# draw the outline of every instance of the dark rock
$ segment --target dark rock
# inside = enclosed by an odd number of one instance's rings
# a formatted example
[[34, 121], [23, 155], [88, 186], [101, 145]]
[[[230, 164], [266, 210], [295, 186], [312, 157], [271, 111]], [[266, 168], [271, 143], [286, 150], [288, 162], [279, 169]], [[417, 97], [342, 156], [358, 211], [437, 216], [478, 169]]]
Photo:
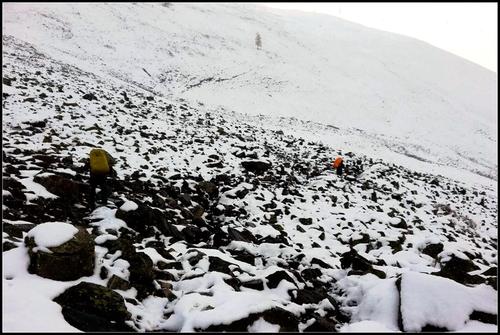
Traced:
[[366, 259], [360, 255], [353, 248], [351, 250], [341, 255], [341, 259], [340, 260], [342, 269], [352, 268], [349, 274], [358, 275], [363, 275], [368, 273], [372, 273], [380, 278], [384, 279], [386, 276], [384, 272], [379, 270], [374, 269], [371, 263]]
[[305, 280], [310, 281], [314, 280], [321, 276], [322, 276], [322, 274], [321, 270], [312, 268], [306, 268], [300, 273], [301, 275]]
[[324, 269], [328, 268], [332, 268], [333, 267], [323, 261], [317, 258], [312, 258], [311, 263], [311, 265], [315, 265], [314, 264], [318, 265], [322, 268]]
[[194, 219], [201, 219], [203, 215], [205, 212], [204, 208], [198, 205], [197, 205], [191, 210]]
[[137, 289], [137, 294], [136, 299], [142, 300], [148, 296], [153, 294], [157, 290], [155, 286], [153, 281], [155, 278], [155, 272], [153, 268], [153, 263], [149, 256], [141, 252], [139, 252], [134, 255], [128, 260], [130, 264], [129, 270], [130, 274], [129, 280], [131, 285], [132, 286]]
[[130, 283], [134, 286], [135, 284], [148, 283], [152, 282], [154, 278], [153, 263], [150, 257], [146, 254], [142, 252], [139, 252], [134, 255], [128, 260], [130, 264], [129, 270], [130, 274]]
[[177, 297], [172, 291], [172, 284], [164, 281], [158, 281], [160, 288], [156, 295], [162, 297], [168, 298], [169, 301], [173, 301], [173, 300], [177, 299]]
[[109, 273], [109, 271], [106, 266], [102, 266], [100, 271], [99, 273], [99, 277], [104, 280], [105, 279], [108, 277]]
[[326, 290], [321, 287], [317, 287], [319, 288], [311, 288], [299, 289], [295, 298], [291, 300], [296, 303], [301, 305], [304, 304], [314, 304], [318, 303], [327, 297], [328, 294], [327, 294]]
[[190, 256], [188, 259], [188, 261], [191, 266], [195, 266], [198, 262], [206, 256], [206, 254], [202, 252], [195, 250], [194, 251], [195, 254]]
[[284, 235], [279, 235], [277, 236], [267, 236], [260, 239], [258, 241], [259, 244], [265, 243], [280, 244], [289, 245], [289, 243], [285, 237]]
[[258, 241], [257, 240], [249, 230], [243, 229], [241, 232], [233, 228], [229, 227], [228, 230], [228, 236], [230, 240], [242, 241], [250, 243], [255, 243]]
[[354, 240], [351, 238], [349, 243], [352, 247], [353, 246], [357, 244], [364, 243], [369, 243], [370, 241], [370, 237], [369, 235], [365, 233], [361, 233], [362, 237], [358, 239]]
[[218, 189], [216, 184], [206, 181], [202, 181], [197, 184], [196, 188], [208, 194], [210, 198], [216, 198], [218, 195]]
[[17, 245], [9, 241], [4, 241], [2, 245], [2, 252], [5, 252], [18, 247]]
[[243, 282], [242, 281], [241, 286], [252, 289], [261, 291], [264, 290], [264, 285], [262, 280], [260, 279], [254, 279], [249, 281]]
[[476, 320], [485, 323], [498, 325], [498, 316], [496, 315], [478, 311], [474, 311], [469, 317], [470, 320]]
[[496, 267], [492, 267], [482, 273], [481, 274], [481, 275], [486, 276], [497, 276], [498, 272], [498, 268]]
[[33, 127], [38, 128], [45, 128], [47, 124], [47, 121], [45, 120], [39, 120], [41, 121], [25, 122], [27, 123]]
[[223, 163], [219, 161], [220, 162], [209, 163], [205, 165], [209, 168], [222, 168], [224, 167]]
[[188, 225], [182, 230], [182, 234], [184, 238], [184, 240], [188, 242], [188, 243], [195, 244], [208, 240], [208, 236], [201, 229], [195, 225]]
[[100, 316], [77, 309], [69, 307], [62, 307], [62, 313], [64, 318], [69, 324], [82, 331], [89, 332], [135, 332], [135, 330], [123, 322], [110, 321], [104, 317]]
[[108, 249], [108, 253], [113, 254], [120, 250], [123, 259], [128, 260], [136, 253], [136, 249], [134, 245], [135, 242], [132, 237], [127, 234], [122, 233], [121, 238], [114, 240], [108, 240], [100, 245]]
[[260, 313], [251, 313], [248, 317], [235, 321], [228, 325], [213, 325], [203, 330], [209, 332], [248, 332], [247, 328], [257, 320], [261, 318], [270, 323], [279, 325], [280, 327], [279, 332], [298, 332], [298, 325], [300, 321], [294, 314], [278, 307], [275, 307], [271, 309]]
[[440, 185], [438, 180], [434, 178], [434, 179], [429, 182], [429, 184], [433, 185], [438, 186]]
[[191, 206], [191, 196], [189, 194], [185, 193], [181, 193], [178, 198], [180, 201], [182, 205], [187, 206]]
[[131, 315], [127, 310], [122, 296], [110, 289], [103, 286], [87, 282], [82, 282], [77, 285], [69, 288], [52, 300], [63, 307], [62, 314], [67, 322], [81, 330], [86, 331], [99, 331], [112, 329], [129, 330], [131, 329], [123, 322], [130, 319]]
[[[15, 225], [4, 222], [3, 223], [3, 232], [9, 235], [9, 236], [17, 238], [22, 239], [23, 235], [23, 230], [18, 227]], [[34, 225], [31, 226], [34, 227]]]
[[158, 261], [157, 264], [158, 268], [161, 270], [173, 269], [178, 270], [183, 270], [183, 267], [181, 262], [169, 262], [167, 263], [162, 261]]
[[241, 283], [241, 282], [238, 278], [232, 277], [228, 279], [224, 279], [224, 282], [230, 286], [236, 291], [240, 291]]
[[209, 271], [216, 271], [228, 274], [232, 274], [232, 272], [229, 267], [234, 267], [232, 266], [238, 267], [238, 266], [232, 263], [227, 262], [218, 257], [213, 256], [209, 256], [209, 263], [210, 263], [209, 267]]
[[317, 242], [313, 242], [311, 245], [312, 248], [321, 248], [321, 244], [320, 246]]
[[78, 107], [78, 103], [74, 102], [63, 102], [63, 106], [76, 107]]
[[243, 199], [250, 191], [250, 190], [245, 188], [245, 189], [238, 190], [235, 194], [239, 199]]
[[182, 178], [181, 174], [176, 174], [172, 175], [168, 178], [174, 180], [178, 180], [182, 179]]
[[395, 224], [393, 224], [393, 227], [403, 229], [407, 229], [408, 227], [406, 222], [403, 218], [399, 218], [399, 223]]
[[436, 244], [430, 244], [426, 245], [424, 249], [423, 248], [422, 253], [430, 256], [436, 259], [438, 255], [438, 254], [442, 252], [444, 247], [442, 243], [438, 243]]
[[304, 225], [311, 225], [312, 223], [312, 218], [299, 218], [299, 222]]
[[174, 226], [171, 223], [167, 222], [166, 215], [157, 209], [153, 209], [148, 206], [138, 202], [138, 208], [133, 211], [125, 211], [118, 209], [114, 216], [125, 221], [129, 227], [148, 237], [154, 235], [153, 226], [159, 229], [163, 235], [173, 237], [173, 242], [181, 240], [184, 240], [184, 235]]
[[107, 284], [107, 287], [114, 290], [114, 289], [123, 290], [128, 290], [130, 287], [130, 283], [126, 280], [122, 278], [115, 275], [113, 275], [109, 280]]
[[270, 288], [276, 288], [282, 280], [285, 280], [290, 282], [295, 285], [295, 280], [290, 277], [287, 272], [280, 270], [282, 271], [277, 271], [271, 274], [266, 277], [267, 285]]
[[264, 320], [270, 323], [280, 325], [280, 332], [298, 332], [298, 324], [300, 321], [294, 314], [284, 309], [277, 307], [275, 307], [262, 313], [259, 313]]
[[78, 231], [73, 238], [60, 246], [48, 248], [52, 253], [47, 253], [39, 250], [35, 252], [33, 249], [37, 246], [33, 237], [25, 237], [25, 243], [28, 249], [28, 254], [30, 259], [30, 263], [28, 267], [29, 272], [40, 276], [46, 278], [63, 281], [75, 280], [83, 276], [89, 276], [93, 274], [95, 253], [94, 248], [94, 241], [91, 235], [83, 227], [77, 227]]
[[23, 191], [21, 190], [25, 189], [24, 185], [17, 181], [16, 179], [12, 178], [8, 178], [4, 177], [3, 179], [2, 177], [2, 189], [3, 189], [10, 192], [14, 198], [19, 200], [22, 201], [26, 201], [26, 196], [25, 196]]
[[165, 271], [155, 270], [155, 278], [156, 280], [173, 281], [175, 280], [175, 276], [169, 272]]
[[449, 332], [450, 330], [446, 328], [441, 327], [430, 324], [426, 324], [428, 325], [423, 326], [421, 330], [421, 332]]
[[228, 245], [230, 242], [229, 238], [228, 238], [226, 233], [216, 226], [213, 230], [214, 233], [212, 239], [212, 244], [214, 248], [219, 248], [219, 247]]
[[441, 271], [432, 274], [451, 279], [462, 284], [475, 284], [479, 281], [474, 277], [467, 273], [479, 269], [472, 261], [468, 259], [466, 260], [452, 255], [450, 259], [443, 264], [441, 262]]
[[247, 263], [251, 265], [254, 265], [255, 263], [255, 255], [254, 255], [250, 253], [245, 250], [227, 250], [231, 253], [232, 257], [233, 258], [239, 261]]
[[16, 79], [12, 79], [7, 77], [3, 77], [2, 80], [3, 84], [8, 85], [6, 86], [10, 86], [12, 85], [12, 81]]
[[314, 323], [303, 330], [303, 332], [337, 332], [336, 328], [337, 322], [333, 321], [329, 318], [325, 317], [320, 317], [316, 319]]
[[74, 203], [82, 200], [84, 195], [87, 190], [83, 183], [76, 182], [70, 179], [57, 175], [53, 175], [44, 177], [35, 176], [34, 181], [44, 186], [49, 192], [59, 196], [67, 202]]
[[247, 170], [256, 174], [262, 174], [271, 168], [271, 163], [260, 161], [244, 161], [240, 164], [242, 164], [243, 168]]
[[146, 248], [149, 247], [153, 248], [164, 258], [168, 260], [175, 260], [175, 258], [165, 249], [165, 245], [163, 242], [155, 241], [148, 241], [145, 245]]
[[82, 98], [90, 101], [94, 100], [98, 100], [96, 96], [92, 93], [88, 93], [84, 95], [83, 94]]

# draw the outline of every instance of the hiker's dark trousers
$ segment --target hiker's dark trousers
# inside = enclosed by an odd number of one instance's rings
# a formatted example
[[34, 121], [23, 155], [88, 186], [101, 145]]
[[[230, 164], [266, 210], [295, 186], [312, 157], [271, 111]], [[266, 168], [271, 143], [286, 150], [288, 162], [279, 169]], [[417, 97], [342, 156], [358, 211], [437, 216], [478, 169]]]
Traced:
[[107, 199], [109, 195], [109, 189], [107, 183], [107, 175], [98, 175], [90, 173], [90, 186], [89, 203], [92, 207], [95, 206], [96, 198], [96, 188], [98, 185], [101, 190], [100, 193], [102, 201], [103, 204], [107, 204]]
[[338, 175], [342, 175], [343, 173], [344, 166], [343, 163], [339, 163], [341, 164], [338, 166], [336, 170], [337, 174]]

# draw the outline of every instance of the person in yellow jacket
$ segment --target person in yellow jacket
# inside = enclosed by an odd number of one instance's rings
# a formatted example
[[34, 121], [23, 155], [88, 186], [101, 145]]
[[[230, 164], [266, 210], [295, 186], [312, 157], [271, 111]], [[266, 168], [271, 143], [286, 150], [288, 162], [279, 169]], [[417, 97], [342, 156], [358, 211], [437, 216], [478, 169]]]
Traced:
[[98, 185], [101, 189], [102, 203], [107, 205], [107, 199], [110, 194], [110, 191], [107, 184], [107, 177], [117, 175], [113, 169], [113, 165], [117, 162], [105, 149], [95, 148], [90, 151], [88, 164], [90, 171], [90, 185], [89, 204], [91, 208], [95, 208], [96, 196], [96, 188]]

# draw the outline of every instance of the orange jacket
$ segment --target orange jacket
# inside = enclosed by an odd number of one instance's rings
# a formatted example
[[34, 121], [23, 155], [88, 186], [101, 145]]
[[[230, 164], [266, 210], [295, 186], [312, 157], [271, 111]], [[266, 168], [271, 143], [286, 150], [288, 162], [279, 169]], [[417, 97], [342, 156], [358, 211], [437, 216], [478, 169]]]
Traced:
[[343, 160], [341, 157], [337, 157], [333, 163], [332, 164], [333, 168], [337, 168], [339, 167]]

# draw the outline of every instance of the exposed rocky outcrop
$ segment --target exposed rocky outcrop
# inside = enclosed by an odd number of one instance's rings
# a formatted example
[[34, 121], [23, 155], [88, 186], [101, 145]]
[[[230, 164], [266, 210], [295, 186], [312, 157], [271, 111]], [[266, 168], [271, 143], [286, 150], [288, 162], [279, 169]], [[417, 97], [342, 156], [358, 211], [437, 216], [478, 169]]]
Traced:
[[71, 287], [53, 300], [62, 306], [62, 313], [66, 321], [77, 328], [86, 331], [132, 331], [133, 328], [124, 323], [130, 319], [131, 315], [126, 308], [123, 297], [119, 294], [108, 288], [95, 284], [87, 282], [81, 282], [75, 286]]
[[36, 250], [37, 246], [34, 238], [30, 237], [26, 237], [25, 242], [30, 260], [28, 271], [39, 276], [51, 279], [65, 281], [75, 280], [85, 276], [90, 276], [94, 273], [95, 261], [94, 241], [89, 233], [82, 227], [78, 227], [78, 232], [74, 235], [72, 239], [58, 246], [49, 248], [50, 253], [40, 250]]

